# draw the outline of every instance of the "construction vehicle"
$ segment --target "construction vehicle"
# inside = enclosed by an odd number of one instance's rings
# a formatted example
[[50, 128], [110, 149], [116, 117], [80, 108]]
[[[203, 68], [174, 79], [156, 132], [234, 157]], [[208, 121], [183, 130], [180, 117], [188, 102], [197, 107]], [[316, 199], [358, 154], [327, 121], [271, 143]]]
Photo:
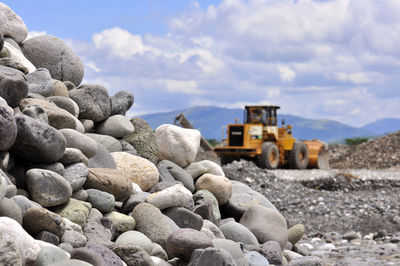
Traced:
[[298, 141], [292, 135], [292, 125], [286, 125], [282, 120], [282, 127], [278, 128], [277, 111], [280, 106], [263, 106], [245, 106], [244, 124], [235, 123], [227, 126], [227, 133], [226, 146], [222, 147], [217, 147], [213, 150], [221, 157], [221, 164], [226, 164], [236, 159], [247, 158], [255, 160], [259, 167], [271, 169], [281, 168], [302, 169], [310, 168], [329, 169], [329, 163], [326, 155], [327, 145], [318, 140]]

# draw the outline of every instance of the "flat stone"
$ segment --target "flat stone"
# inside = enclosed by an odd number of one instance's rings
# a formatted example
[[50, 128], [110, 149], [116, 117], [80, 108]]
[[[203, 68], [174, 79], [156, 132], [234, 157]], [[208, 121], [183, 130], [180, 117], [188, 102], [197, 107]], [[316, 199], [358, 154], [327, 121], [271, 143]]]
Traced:
[[100, 122], [106, 120], [110, 116], [111, 110], [111, 101], [106, 88], [100, 85], [94, 84], [86, 84], [78, 87], [70, 91], [69, 92], [70, 98], [75, 101], [78, 105], [80, 110], [79, 119], [89, 119], [95, 122]]
[[25, 40], [28, 34], [28, 30], [25, 24], [21, 18], [21, 17], [16, 14], [11, 8], [6, 5], [2, 3], [0, 3], [0, 31], [3, 35], [8, 36], [9, 36], [19, 43]]
[[182, 167], [186, 166], [195, 161], [195, 159], [200, 146], [200, 141], [201, 135], [198, 130], [192, 129], [181, 128], [177, 126], [166, 124], [160, 126], [156, 129], [155, 134], [157, 145], [159, 150], [158, 154], [161, 160], [169, 160], [173, 162]]
[[53, 36], [46, 35], [42, 35], [27, 39], [23, 42], [21, 47], [25, 56], [31, 62], [38, 68], [47, 68], [53, 78], [62, 81], [72, 81], [76, 86], [80, 84], [83, 78], [84, 72], [83, 64], [79, 58], [65, 42]]
[[289, 266], [322, 266], [322, 261], [319, 257], [311, 256], [306, 256], [308, 257], [304, 257], [293, 259], [295, 260], [290, 261]]
[[191, 192], [185, 188], [182, 184], [178, 184], [167, 188], [161, 191], [151, 194], [146, 198], [146, 202], [147, 202], [155, 206], [161, 210], [172, 207], [180, 207], [193, 208], [194, 204]]
[[126, 214], [130, 213], [138, 204], [145, 202], [146, 199], [149, 194], [150, 196], [150, 193], [141, 191], [141, 192], [134, 193], [134, 194], [124, 201], [122, 207], [121, 206], [121, 211]]
[[191, 228], [200, 231], [203, 225], [203, 220], [201, 216], [190, 211], [182, 207], [173, 207], [165, 210], [165, 215], [166, 215], [172, 219], [180, 228]]
[[233, 221], [224, 224], [219, 227], [220, 229], [223, 233], [226, 238], [232, 240], [236, 242], [240, 242], [246, 244], [254, 245], [258, 245], [258, 243], [257, 239], [253, 233], [247, 228], [241, 224]]
[[257, 239], [260, 243], [264, 243], [271, 240], [275, 241], [279, 243], [282, 249], [286, 246], [287, 240], [287, 224], [285, 218], [278, 212], [262, 206], [256, 205], [248, 208], [241, 218], [240, 223], [246, 227], [255, 235]]
[[167, 160], [163, 160], [158, 164], [159, 172], [162, 169], [166, 168], [174, 180], [181, 182], [185, 187], [193, 193], [195, 190], [194, 181], [191, 175], [185, 170], [176, 164], [172, 162]]
[[180, 229], [170, 234], [167, 240], [166, 244], [167, 252], [173, 257], [177, 257], [187, 261], [191, 259], [190, 258], [192, 253], [195, 249], [204, 249], [208, 247], [212, 247], [213, 245], [212, 239], [204, 233], [193, 229], [186, 228], [184, 229]]
[[141, 247], [145, 251], [150, 254], [153, 248], [153, 244], [152, 242], [147, 236], [140, 232], [136, 231], [127, 231], [122, 234], [116, 239], [115, 244], [121, 246], [132, 245]]
[[15, 220], [19, 223], [21, 224], [22, 222], [22, 214], [21, 210], [17, 204], [12, 200], [8, 198], [3, 198], [3, 199], [0, 203], [0, 216], [4, 216], [9, 217]]
[[12, 108], [8, 106], [7, 102], [1, 97], [0, 98], [0, 140], [1, 138], [0, 147], [0, 151], [4, 151], [7, 150], [12, 147], [17, 137], [17, 126], [16, 121], [14, 117], [14, 113]]
[[218, 201], [214, 195], [209, 191], [208, 190], [200, 189], [202, 190], [198, 190], [193, 196], [193, 200], [194, 198], [195, 205], [199, 205], [209, 202], [211, 203], [212, 211], [212, 220], [217, 221], [219, 221], [221, 218]]
[[[18, 65], [22, 65], [23, 67], [23, 73], [30, 73], [35, 72], [36, 68], [24, 55], [20, 50], [18, 45], [18, 43], [16, 48], [10, 41], [9, 43], [10, 38], [4, 44], [3, 50], [1, 51], [0, 52], [0, 56], [3, 57], [5, 56], [11, 58], [15, 61], [16, 61]], [[8, 55], [3, 55], [6, 54]]]
[[261, 194], [252, 189], [247, 185], [237, 181], [231, 180], [232, 188], [232, 193], [231, 197], [228, 202], [221, 207], [222, 212], [227, 214], [227, 216], [232, 217], [239, 221], [244, 212], [251, 206], [256, 205], [260, 205], [269, 208], [273, 210], [277, 210], [275, 206], [267, 199]]
[[24, 213], [23, 220], [23, 226], [26, 231], [33, 235], [35, 235], [43, 231], [47, 231], [52, 233], [59, 237], [63, 236], [65, 229], [65, 224], [61, 216], [46, 209], [42, 208], [31, 208]]
[[57, 247], [53, 246], [46, 246], [41, 249], [35, 261], [35, 265], [38, 266], [44, 266], [51, 265], [54, 263], [65, 261], [69, 260], [69, 255], [63, 250]]
[[227, 178], [222, 176], [218, 176], [210, 174], [205, 174], [198, 178], [195, 184], [196, 190], [200, 190], [204, 189], [209, 191], [214, 195], [217, 200], [219, 205], [222, 205], [229, 201], [230, 198], [232, 194], [232, 186], [230, 180]]
[[92, 204], [92, 208], [93, 207], [104, 213], [111, 212], [114, 207], [115, 203], [115, 199], [113, 195], [96, 189], [87, 189], [88, 196], [87, 201]]
[[49, 243], [54, 245], [58, 245], [60, 242], [60, 238], [56, 235], [50, 232], [46, 231], [40, 231], [35, 237], [35, 239]]
[[158, 183], [159, 179], [159, 174], [157, 169], [155, 165], [147, 159], [134, 155], [124, 152], [115, 152], [111, 154], [116, 162], [117, 169], [121, 170], [127, 174], [132, 182], [138, 184], [143, 191], [148, 191]]
[[105, 135], [96, 134], [92, 133], [87, 133], [86, 136], [87, 136], [98, 142], [104, 146], [110, 153], [113, 152], [117, 152], [122, 151], [122, 147], [119, 141], [115, 138], [111, 136]]
[[98, 253], [93, 250], [89, 249], [85, 247], [79, 247], [81, 248], [76, 248], [72, 250], [71, 255], [71, 259], [76, 259], [80, 260], [85, 261], [93, 265], [100, 266], [106, 266], [106, 265], [103, 259]]
[[268, 260], [262, 255], [259, 253], [255, 251], [248, 251], [250, 252], [246, 252], [244, 255], [249, 265], [250, 266], [261, 266], [270, 265]]
[[126, 245], [122, 246], [121, 245], [114, 247], [113, 250], [128, 266], [133, 266], [137, 265], [144, 266], [153, 266], [154, 264], [152, 260], [150, 255], [148, 253], [138, 246], [132, 245]]
[[201, 230], [201, 231], [205, 231], [211, 233], [212, 235], [209, 236], [214, 239], [217, 238], [222, 239], [226, 239], [223, 233], [215, 224], [208, 220], [203, 220], [203, 226]]
[[116, 169], [100, 168], [89, 168], [89, 172], [88, 176], [84, 185], [85, 188], [92, 188], [107, 192], [113, 195], [116, 200], [121, 200], [129, 197], [133, 193], [133, 188], [129, 179], [125, 174], [125, 173], [120, 171]]
[[107, 135], [117, 138], [121, 138], [134, 132], [134, 127], [130, 122], [128, 118], [122, 115], [115, 115], [108, 117], [106, 120], [99, 124], [96, 128], [96, 132], [100, 134]]
[[21, 110], [23, 110], [26, 106], [31, 105], [37, 105], [41, 107], [47, 113], [49, 125], [57, 129], [69, 128], [72, 129], [77, 129], [79, 125], [77, 119], [72, 115], [68, 112], [63, 109], [59, 108], [56, 104], [46, 99], [30, 98], [26, 98], [21, 100], [19, 104]]
[[90, 203], [85, 202], [77, 200], [70, 198], [67, 203], [56, 208], [54, 211], [55, 212], [73, 222], [81, 226], [82, 227], [85, 225], [91, 209], [92, 208]]
[[54, 172], [48, 170], [38, 169], [30, 169], [26, 174], [26, 181], [27, 187], [31, 195], [33, 200], [45, 207], [56, 206], [65, 203], [72, 195], [72, 189], [69, 183], [60, 175]]
[[39, 204], [35, 202], [30, 200], [24, 196], [22, 195], [16, 195], [11, 198], [20, 208], [23, 216], [25, 212], [31, 208], [41, 208], [43, 207]]
[[10, 67], [0, 66], [0, 96], [7, 102], [9, 106], [14, 107], [18, 106], [20, 100], [27, 97], [28, 91], [28, 84], [25, 75], [20, 71]]
[[53, 96], [54, 90], [54, 84], [52, 80], [52, 78], [48, 70], [44, 68], [39, 68], [33, 72], [26, 75], [27, 80], [29, 88], [29, 92], [39, 94], [45, 97]]
[[158, 149], [156, 141], [155, 136], [152, 129], [145, 120], [139, 118], [135, 118], [131, 120], [131, 122], [135, 129], [133, 133], [124, 137], [125, 142], [126, 141], [134, 147], [138, 155], [142, 157], [147, 159], [157, 165], [158, 159]]
[[47, 164], [35, 164], [28, 168], [31, 169], [35, 169], [35, 168], [47, 170], [54, 172], [60, 175], [63, 175], [64, 173], [65, 168], [64, 167], [61, 163], [57, 162], [53, 163]]
[[165, 249], [166, 247], [166, 243], [167, 239], [171, 232], [171, 230], [168, 225], [168, 223], [164, 216], [159, 209], [152, 205], [147, 203], [141, 203], [135, 207], [132, 213], [132, 217], [136, 220], [136, 230], [144, 234], [154, 242], [160, 245]]
[[219, 176], [225, 176], [225, 175], [222, 169], [219, 165], [212, 161], [208, 160], [203, 160], [199, 162], [194, 162], [188, 165], [185, 169], [192, 177], [194, 179], [196, 179], [202, 175], [207, 173]]
[[111, 98], [112, 108], [111, 115], [115, 115], [119, 114], [125, 116], [126, 113], [133, 104], [134, 102], [134, 97], [132, 93], [128, 91], [124, 90], [118, 92], [113, 96]]

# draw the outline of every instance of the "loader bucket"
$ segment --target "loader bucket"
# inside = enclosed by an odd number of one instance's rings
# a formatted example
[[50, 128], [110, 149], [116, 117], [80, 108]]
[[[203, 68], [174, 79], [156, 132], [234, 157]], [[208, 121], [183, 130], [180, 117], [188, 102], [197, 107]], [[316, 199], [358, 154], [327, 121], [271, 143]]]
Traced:
[[324, 143], [318, 140], [310, 140], [306, 141], [302, 141], [307, 145], [308, 148], [309, 154], [309, 161], [308, 168], [327, 169], [329, 169], [329, 161], [327, 155], [327, 145]]

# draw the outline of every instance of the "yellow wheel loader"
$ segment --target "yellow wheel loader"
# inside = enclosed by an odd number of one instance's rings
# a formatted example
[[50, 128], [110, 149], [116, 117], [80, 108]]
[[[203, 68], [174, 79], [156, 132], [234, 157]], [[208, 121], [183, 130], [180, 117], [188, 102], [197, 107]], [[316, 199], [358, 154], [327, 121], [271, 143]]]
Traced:
[[244, 124], [232, 124], [228, 125], [227, 132], [226, 146], [222, 147], [217, 147], [213, 150], [221, 157], [221, 164], [229, 163], [235, 159], [246, 158], [254, 159], [259, 167], [271, 169], [281, 168], [302, 169], [310, 168], [329, 169], [329, 163], [326, 155], [327, 145], [318, 140], [299, 141], [292, 137], [292, 125], [285, 126], [282, 120], [282, 127], [278, 128], [277, 113], [279, 106], [264, 106], [245, 106]]

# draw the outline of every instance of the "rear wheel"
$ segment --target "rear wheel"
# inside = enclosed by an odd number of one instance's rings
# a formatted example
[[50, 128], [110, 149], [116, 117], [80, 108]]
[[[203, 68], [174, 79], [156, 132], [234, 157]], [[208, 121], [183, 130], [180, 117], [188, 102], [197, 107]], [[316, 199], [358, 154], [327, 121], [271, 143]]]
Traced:
[[270, 142], [266, 142], [262, 144], [262, 152], [258, 157], [258, 163], [259, 167], [264, 168], [271, 169], [275, 169], [278, 167], [279, 163], [279, 151], [277, 147], [274, 143]]
[[293, 146], [292, 150], [289, 152], [288, 161], [289, 168], [296, 169], [305, 169], [307, 168], [309, 159], [308, 154], [308, 150], [307, 145], [302, 142], [298, 141], [296, 141]]

